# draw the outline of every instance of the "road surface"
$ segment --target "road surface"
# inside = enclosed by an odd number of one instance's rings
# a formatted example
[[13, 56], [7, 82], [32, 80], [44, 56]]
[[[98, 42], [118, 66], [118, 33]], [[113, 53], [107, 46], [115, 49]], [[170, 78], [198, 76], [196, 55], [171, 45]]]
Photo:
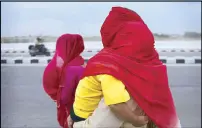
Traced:
[[[42, 77], [45, 66], [1, 66], [1, 127], [4, 128], [20, 128], [27, 127], [40, 128], [44, 127], [49, 128], [57, 128], [58, 124], [56, 118], [56, 110], [55, 105], [49, 98], [45, 93], [42, 86]], [[168, 73], [170, 85], [173, 95], [177, 109], [177, 111], [183, 127], [188, 127], [197, 128], [201, 127], [201, 65], [189, 66], [173, 66], [168, 66]]]

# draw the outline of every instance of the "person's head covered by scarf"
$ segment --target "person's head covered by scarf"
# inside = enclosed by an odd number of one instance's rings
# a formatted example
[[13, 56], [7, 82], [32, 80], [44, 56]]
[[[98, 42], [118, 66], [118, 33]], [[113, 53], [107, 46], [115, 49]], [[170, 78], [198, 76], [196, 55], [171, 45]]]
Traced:
[[66, 66], [76, 66], [83, 65], [84, 63], [84, 59], [79, 55], [83, 52], [84, 48], [84, 44], [83, 39], [80, 35], [76, 34], [65, 34], [63, 35], [62, 35], [57, 39], [56, 48], [55, 54], [52, 59], [49, 63], [45, 69], [43, 77], [43, 86], [45, 91], [51, 98], [53, 100], [56, 102], [57, 102], [58, 112], [57, 110], [58, 116], [58, 120], [61, 126], [64, 126], [64, 122], [66, 121], [68, 115], [66, 113], [65, 106], [61, 105], [60, 102], [61, 88], [63, 87], [65, 75], [66, 74], [65, 72]]
[[158, 128], [163, 128], [180, 127], [179, 121], [176, 112], [173, 100], [172, 95], [169, 88], [167, 75], [166, 66], [160, 61], [159, 56], [154, 47], [154, 37], [152, 33], [144, 22], [139, 15], [135, 12], [126, 8], [118, 7], [112, 7], [112, 9], [107, 17], [104, 22], [101, 28], [101, 33], [102, 41], [104, 48], [96, 55], [89, 60], [86, 69], [85, 69], [83, 77], [96, 75], [103, 74], [108, 74], [113, 76], [122, 81], [130, 94], [147, 115]]

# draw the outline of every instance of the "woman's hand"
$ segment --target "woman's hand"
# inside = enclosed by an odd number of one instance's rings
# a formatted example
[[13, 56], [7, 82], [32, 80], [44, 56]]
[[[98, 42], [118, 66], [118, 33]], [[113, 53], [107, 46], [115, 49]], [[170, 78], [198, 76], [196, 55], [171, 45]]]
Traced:
[[142, 109], [138, 106], [137, 106], [135, 110], [132, 110], [135, 115], [142, 116], [146, 116], [146, 115]]
[[111, 110], [116, 116], [125, 121], [128, 122], [137, 127], [143, 126], [148, 123], [148, 117], [143, 115], [139, 114], [138, 115], [130, 109], [126, 103], [118, 103], [120, 104], [109, 105], [109, 106]]
[[133, 126], [137, 127], [141, 127], [147, 124], [148, 124], [149, 120], [147, 116], [140, 116], [136, 115], [135, 114], [134, 119], [132, 123]]
[[73, 128], [74, 121], [72, 119], [70, 115], [69, 115], [67, 119], [68, 127], [69, 128]]
[[126, 103], [130, 109], [131, 109], [135, 116], [134, 122], [132, 124], [137, 127], [137, 126], [146, 125], [144, 124], [148, 123], [148, 118], [144, 112], [132, 98], [130, 100], [126, 102]]

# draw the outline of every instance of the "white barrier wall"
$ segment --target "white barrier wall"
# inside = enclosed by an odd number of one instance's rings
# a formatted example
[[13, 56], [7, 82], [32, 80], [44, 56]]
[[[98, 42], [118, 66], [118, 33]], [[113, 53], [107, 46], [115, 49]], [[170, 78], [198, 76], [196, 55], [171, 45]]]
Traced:
[[[9, 57], [4, 57], [6, 58], [1, 57], [1, 64], [46, 64], [50, 62], [52, 58], [53, 57], [15, 57], [17, 58]], [[199, 56], [188, 57], [180, 56], [170, 57], [164, 56], [160, 56], [160, 60], [164, 63], [167, 64], [201, 64], [201, 57]], [[87, 61], [91, 58], [87, 57], [84, 59]]]
[[[159, 52], [201, 52], [201, 49], [180, 49], [172, 48], [174, 49], [162, 48], [158, 48], [160, 49], [155, 49]], [[6, 54], [14, 54], [18, 53], [19, 55], [19, 53], [24, 54], [26, 54], [30, 52], [27, 50], [7, 50], [3, 49], [2, 48], [1, 53]], [[84, 52], [98, 52], [101, 50], [99, 49], [88, 49], [84, 50]], [[50, 53], [54, 53], [56, 51], [52, 49], [48, 51], [52, 52]]]

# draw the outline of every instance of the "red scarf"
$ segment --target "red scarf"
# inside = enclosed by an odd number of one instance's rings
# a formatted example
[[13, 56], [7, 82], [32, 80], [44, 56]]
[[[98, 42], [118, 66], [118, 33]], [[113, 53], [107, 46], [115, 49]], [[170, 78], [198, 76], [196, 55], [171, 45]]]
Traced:
[[58, 38], [56, 46], [56, 52], [53, 58], [50, 62], [45, 69], [43, 77], [43, 86], [45, 91], [57, 104], [57, 118], [59, 123], [63, 128], [67, 128], [67, 121], [66, 121], [69, 114], [70, 109], [69, 111], [67, 108], [71, 108], [72, 104], [68, 104], [67, 106], [60, 104], [61, 90], [63, 88], [64, 80], [66, 72], [65, 73], [66, 66], [72, 66], [83, 65], [84, 63], [84, 59], [79, 55], [83, 52], [84, 48], [84, 44], [83, 39], [80, 35], [66, 34], [64, 34]]
[[113, 76], [122, 81], [130, 94], [153, 122], [157, 125], [158, 128], [172, 128], [177, 127], [178, 119], [175, 108], [171, 92], [169, 87], [166, 66], [160, 61], [159, 56], [154, 47], [154, 38], [152, 33], [137, 13], [131, 10], [125, 8], [119, 7], [113, 7], [103, 24], [101, 30], [102, 41], [104, 46], [103, 50], [89, 60], [86, 68], [83, 77], [87, 76], [91, 76], [101, 74], [108, 74]]

